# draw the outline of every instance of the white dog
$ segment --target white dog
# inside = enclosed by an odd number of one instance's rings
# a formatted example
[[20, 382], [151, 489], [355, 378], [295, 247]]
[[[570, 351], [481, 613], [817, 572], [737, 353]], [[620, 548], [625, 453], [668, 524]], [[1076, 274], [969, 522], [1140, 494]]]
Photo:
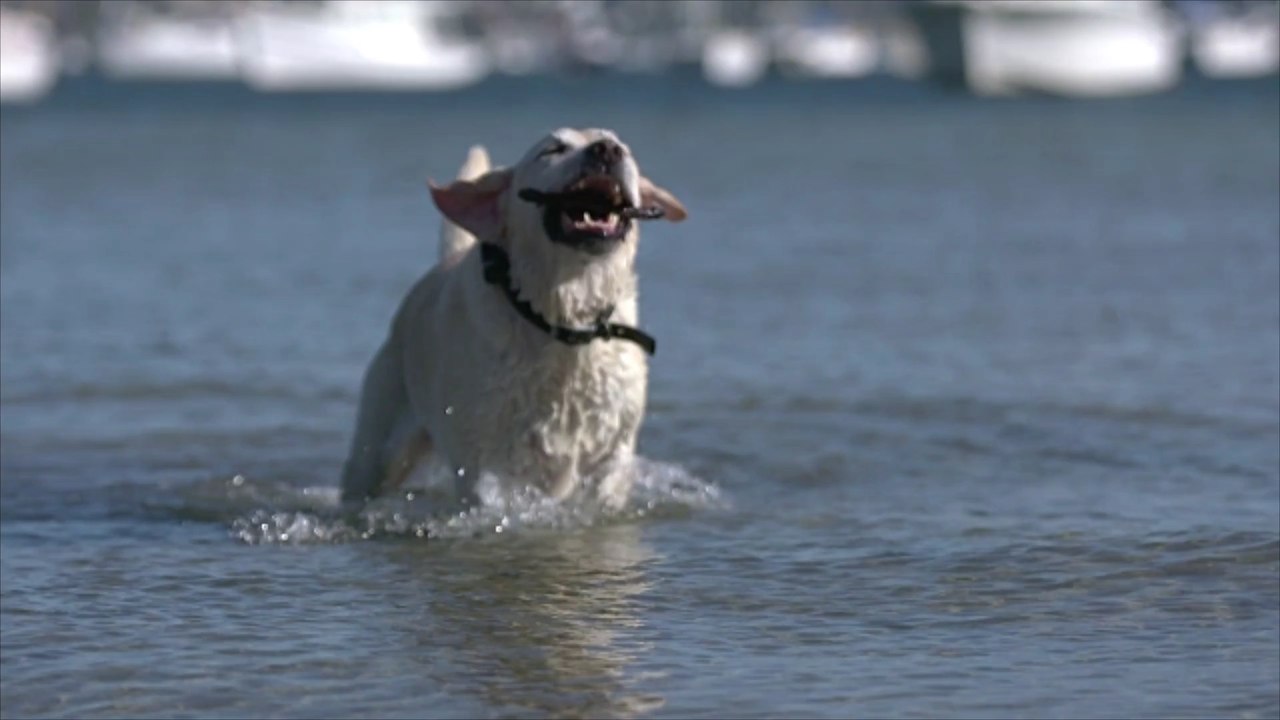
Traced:
[[529, 484], [559, 500], [587, 487], [610, 505], [623, 503], [630, 487], [629, 465], [646, 403], [647, 353], [653, 352], [653, 339], [637, 329], [635, 261], [640, 219], [662, 216], [673, 222], [686, 218], [680, 201], [641, 175], [628, 147], [609, 131], [560, 129], [538, 142], [514, 168], [491, 169], [483, 148], [473, 147], [457, 181], [445, 187], [430, 186], [434, 202], [445, 217], [438, 264], [413, 286], [395, 315], [389, 335], [366, 371], [352, 446], [342, 474], [343, 500], [364, 500], [399, 486], [417, 467], [436, 462], [455, 474], [460, 498], [475, 502], [474, 484], [483, 472], [510, 483]]

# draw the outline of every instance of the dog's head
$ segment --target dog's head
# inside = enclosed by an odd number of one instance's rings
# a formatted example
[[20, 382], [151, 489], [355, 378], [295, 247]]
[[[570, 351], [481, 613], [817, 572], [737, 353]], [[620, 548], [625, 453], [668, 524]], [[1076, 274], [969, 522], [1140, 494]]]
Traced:
[[590, 256], [606, 256], [625, 244], [634, 244], [637, 220], [646, 216], [661, 216], [676, 223], [688, 215], [682, 205], [672, 194], [642, 176], [629, 148], [609, 130], [562, 128], [536, 143], [513, 168], [499, 168], [473, 180], [460, 180], [443, 187], [431, 186], [432, 196], [438, 208], [450, 220], [483, 241], [493, 241], [505, 234], [520, 242], [543, 242], [559, 245]]

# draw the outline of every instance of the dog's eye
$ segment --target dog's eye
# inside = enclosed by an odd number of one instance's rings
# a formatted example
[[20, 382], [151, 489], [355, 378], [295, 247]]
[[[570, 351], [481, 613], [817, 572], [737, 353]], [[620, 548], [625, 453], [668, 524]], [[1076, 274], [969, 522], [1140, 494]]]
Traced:
[[539, 158], [561, 154], [569, 149], [568, 145], [561, 141], [556, 140], [537, 154]]

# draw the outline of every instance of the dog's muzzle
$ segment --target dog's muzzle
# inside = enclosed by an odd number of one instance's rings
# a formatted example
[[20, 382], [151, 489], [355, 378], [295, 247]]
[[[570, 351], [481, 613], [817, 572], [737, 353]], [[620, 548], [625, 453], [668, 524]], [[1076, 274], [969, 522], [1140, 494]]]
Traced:
[[615, 176], [615, 169], [628, 158], [626, 149], [614, 140], [602, 139], [587, 146], [581, 153], [580, 176], [557, 193], [528, 188], [518, 191], [518, 198], [543, 206], [544, 229], [552, 241], [570, 246], [591, 254], [604, 254], [625, 239], [633, 220], [653, 217], [653, 212], [642, 212], [631, 203], [632, 196]]
[[609, 174], [587, 174], [557, 193], [548, 193], [530, 189], [521, 190], [518, 195], [521, 199], [541, 205], [544, 211], [543, 224], [548, 237], [554, 242], [561, 243], [591, 254], [604, 254], [624, 240], [637, 213], [627, 200], [621, 184]]
[[599, 142], [588, 147], [583, 175], [559, 192], [546, 192], [530, 188], [521, 189], [517, 194], [520, 199], [542, 206], [544, 211], [544, 228], [550, 240], [593, 254], [605, 254], [625, 238], [633, 220], [649, 220], [663, 217], [664, 211], [659, 207], [637, 208], [629, 201], [629, 195], [612, 173], [613, 166], [622, 159], [622, 150], [618, 145]]

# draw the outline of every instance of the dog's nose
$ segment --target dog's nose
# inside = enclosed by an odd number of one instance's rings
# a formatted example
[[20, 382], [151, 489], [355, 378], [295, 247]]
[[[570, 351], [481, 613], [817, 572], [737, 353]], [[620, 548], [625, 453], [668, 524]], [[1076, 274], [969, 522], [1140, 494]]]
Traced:
[[611, 165], [620, 161], [623, 157], [625, 152], [621, 145], [613, 140], [604, 139], [595, 142], [587, 147], [587, 153], [590, 158], [606, 165]]

